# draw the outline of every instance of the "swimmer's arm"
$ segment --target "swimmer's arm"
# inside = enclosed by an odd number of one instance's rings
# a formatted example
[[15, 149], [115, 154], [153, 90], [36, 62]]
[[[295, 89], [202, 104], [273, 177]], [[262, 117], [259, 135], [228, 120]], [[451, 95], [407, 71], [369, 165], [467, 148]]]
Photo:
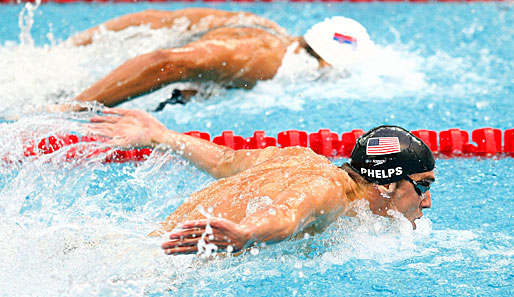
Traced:
[[[215, 244], [219, 252], [223, 251], [236, 252], [260, 243], [273, 243], [289, 238], [314, 223], [324, 227], [338, 217], [344, 207], [337, 195], [338, 191], [333, 183], [327, 180], [310, 178], [311, 186], [295, 185], [282, 192], [275, 202], [265, 209], [256, 212], [243, 219], [239, 225], [223, 218], [215, 218], [186, 222], [180, 226], [181, 229], [174, 231], [170, 234], [170, 241], [166, 242], [162, 246], [166, 254], [188, 254], [197, 252], [199, 240], [204, 240], [206, 244]], [[201, 237], [206, 232], [207, 236]]]
[[237, 150], [209, 141], [171, 130], [168, 130], [166, 133], [158, 134], [154, 141], [154, 147], [160, 147], [164, 146], [170, 148], [190, 161], [197, 167], [203, 170], [218, 179], [229, 177], [254, 166], [258, 163], [262, 163], [280, 153], [281, 149], [273, 146], [262, 149], [243, 149]]
[[[144, 111], [112, 108], [104, 110], [105, 116], [93, 117], [91, 120], [92, 124], [86, 125], [87, 132], [110, 138], [108, 144], [123, 147], [148, 147], [169, 149], [191, 161], [194, 165], [217, 178], [227, 177], [252, 166], [264, 150], [240, 150], [236, 151], [230, 148], [216, 144], [212, 142], [170, 130], [154, 117]], [[265, 154], [271, 156], [273, 152]], [[268, 151], [275, 149], [271, 147]]]
[[228, 147], [216, 144], [212, 142], [170, 130], [165, 131], [167, 132], [157, 134], [153, 141], [153, 147], [164, 145], [189, 160], [197, 167], [205, 171], [215, 178], [223, 178], [228, 177], [253, 166], [263, 151], [262, 149], [244, 150], [234, 150]]
[[339, 216], [344, 208], [342, 197], [338, 197], [338, 193], [341, 193], [341, 189], [337, 189], [334, 183], [327, 179], [321, 178], [309, 179], [308, 182], [300, 181], [281, 193], [274, 203], [264, 209], [254, 213], [242, 220], [240, 224], [242, 227], [250, 230], [250, 237], [246, 245], [248, 246], [263, 242], [273, 243], [287, 239], [299, 232], [314, 224], [319, 227], [323, 227], [329, 224]]
[[[233, 47], [229, 45], [211, 40], [199, 40], [180, 48], [164, 49], [141, 55], [127, 61], [78, 95], [74, 100], [87, 102], [95, 101], [111, 107], [136, 97], [158, 89], [173, 82], [194, 81], [238, 82], [244, 86], [249, 87], [255, 85], [255, 77], [242, 80], [240, 70], [245, 67], [247, 60], [237, 58], [238, 46]], [[263, 78], [272, 77], [270, 69], [274, 69], [269, 64], [262, 63], [260, 66]], [[274, 61], [272, 58], [267, 60]]]
[[124, 15], [105, 22], [100, 25], [79, 33], [71, 37], [69, 40], [73, 45], [78, 46], [87, 45], [91, 43], [94, 34], [99, 31], [102, 27], [110, 31], [120, 31], [129, 27], [134, 26], [149, 25], [153, 29], [157, 29], [171, 26], [176, 17], [176, 13], [170, 11], [144, 10], [146, 11]]

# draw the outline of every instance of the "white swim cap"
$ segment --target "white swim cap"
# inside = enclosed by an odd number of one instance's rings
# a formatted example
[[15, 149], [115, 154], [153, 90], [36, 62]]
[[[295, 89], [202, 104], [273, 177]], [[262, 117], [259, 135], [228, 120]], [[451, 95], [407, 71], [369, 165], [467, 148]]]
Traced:
[[325, 19], [324, 21], [316, 24], [305, 33], [304, 39], [307, 43], [320, 57], [333, 66], [338, 67], [344, 67], [352, 63], [365, 59], [374, 46], [365, 28], [359, 23], [352, 19], [340, 16]]

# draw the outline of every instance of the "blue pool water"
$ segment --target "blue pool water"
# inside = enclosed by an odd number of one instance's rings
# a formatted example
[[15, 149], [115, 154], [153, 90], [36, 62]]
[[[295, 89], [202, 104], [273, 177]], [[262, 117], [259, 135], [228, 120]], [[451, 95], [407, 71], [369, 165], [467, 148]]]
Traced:
[[[65, 5], [49, 4], [38, 6], [0, 5], [0, 144], [0, 155], [24, 162], [0, 162], [0, 296], [273, 296], [365, 296], [448, 296], [512, 296], [514, 292], [514, 237], [513, 202], [514, 158], [437, 159], [437, 182], [432, 189], [432, 206], [414, 232], [402, 217], [389, 220], [371, 215], [362, 204], [356, 218], [341, 218], [323, 233], [300, 240], [262, 246], [237, 257], [198, 258], [194, 256], [165, 256], [160, 249], [163, 238], [150, 238], [146, 235], [190, 194], [214, 180], [174, 154], [154, 154], [145, 163], [103, 164], [100, 157], [63, 163], [64, 152], [57, 152], [35, 160], [23, 157], [23, 141], [61, 132], [80, 132], [80, 123], [89, 120], [91, 113], [49, 114], [37, 111], [44, 103], [67, 100], [129, 58], [177, 42], [176, 32], [136, 27], [116, 34], [104, 32], [91, 47], [73, 48], [62, 43], [72, 34], [119, 15], [146, 9], [174, 9], [207, 4], [185, 3], [85, 4], [80, 3]], [[390, 123], [413, 129], [444, 130], [455, 127], [469, 131], [483, 127], [514, 129], [514, 6], [510, 2], [454, 4], [367, 3], [363, 4], [281, 3], [260, 4], [215, 3], [216, 8], [251, 11], [274, 20], [298, 36], [322, 18], [339, 14], [361, 21], [378, 47], [377, 56], [353, 69], [351, 77], [343, 78], [334, 71], [327, 73], [324, 79], [314, 80], [309, 73], [293, 74], [301, 61], [290, 59], [275, 79], [259, 83], [252, 91], [224, 90], [214, 86], [206, 86], [214, 95], [208, 100], [199, 99], [184, 106], [169, 106], [155, 116], [176, 131], [201, 130], [215, 136], [228, 129], [248, 138], [257, 129], [275, 137], [280, 130], [297, 129], [313, 132], [325, 127], [339, 133]], [[171, 92], [172, 85], [121, 106], [151, 110]]]

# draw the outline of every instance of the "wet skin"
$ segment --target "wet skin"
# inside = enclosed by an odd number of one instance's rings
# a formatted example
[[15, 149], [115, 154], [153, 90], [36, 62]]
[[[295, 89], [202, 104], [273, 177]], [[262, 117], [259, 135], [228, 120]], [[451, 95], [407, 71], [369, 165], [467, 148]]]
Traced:
[[[107, 22], [103, 26], [109, 30], [119, 31], [130, 26], [149, 25], [154, 29], [172, 27], [178, 23], [185, 22], [190, 25], [183, 34], [198, 32], [206, 33], [197, 40], [176, 48], [161, 49], [130, 59], [75, 97], [75, 101], [96, 101], [108, 106], [113, 106], [136, 97], [153, 91], [173, 82], [194, 81], [198, 82], [213, 81], [230, 88], [252, 88], [257, 81], [271, 79], [277, 71], [289, 45], [299, 39], [286, 34], [285, 30], [275, 23], [259, 16], [243, 12], [230, 12], [212, 9], [193, 8], [174, 11], [160, 11], [150, 10], [120, 17]], [[92, 42], [93, 36], [100, 28], [94, 27], [71, 38], [70, 42], [76, 45], [86, 45]]]
[[[148, 113], [139, 110], [107, 109], [104, 116], [94, 117], [86, 128], [89, 132], [110, 138], [108, 144], [124, 147], [144, 147], [163, 148], [179, 154], [219, 180], [195, 193], [172, 214], [153, 235], [169, 232], [169, 241], [162, 246], [166, 254], [184, 254], [197, 253], [200, 240], [217, 245], [219, 251], [239, 251], [261, 242], [271, 243], [285, 240], [303, 232], [320, 232], [339, 217], [355, 215], [349, 203], [361, 199], [367, 199], [371, 212], [383, 216], [389, 216], [388, 210], [401, 212], [415, 226], [414, 221], [423, 215], [422, 210], [431, 206], [431, 196], [428, 190], [423, 197], [417, 193], [412, 183], [406, 180], [387, 185], [378, 185], [367, 182], [349, 166], [337, 167], [324, 157], [316, 154], [308, 148], [297, 147], [283, 148], [271, 147], [253, 150], [235, 150], [204, 140], [170, 130]], [[260, 210], [250, 213], [246, 209], [251, 199], [265, 196], [271, 203]], [[435, 180], [434, 171], [410, 175], [411, 180], [431, 182]], [[212, 216], [208, 220], [199, 209], [200, 205], [205, 210], [212, 209]]]
[[[416, 229], [415, 220], [421, 218], [423, 214], [422, 210], [431, 207], [431, 194], [429, 190], [420, 196], [415, 190], [414, 186], [409, 182], [403, 179], [399, 184], [392, 198], [391, 204], [390, 208], [396, 210], [404, 215], [412, 224], [414, 229]], [[409, 176], [413, 181], [426, 181], [432, 184], [435, 180], [435, 175], [433, 170], [428, 172], [414, 174]]]

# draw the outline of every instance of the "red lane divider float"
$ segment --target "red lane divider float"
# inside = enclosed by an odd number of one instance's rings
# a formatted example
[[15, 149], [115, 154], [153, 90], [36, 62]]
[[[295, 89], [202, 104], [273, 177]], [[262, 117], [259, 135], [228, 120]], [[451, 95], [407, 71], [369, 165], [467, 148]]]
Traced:
[[261, 149], [270, 146], [276, 146], [276, 140], [275, 138], [266, 136], [264, 131], [255, 131], [253, 137], [246, 138], [244, 142], [244, 148], [247, 149]]
[[71, 161], [80, 158], [90, 158], [102, 156], [103, 162], [108, 163], [120, 163], [130, 161], [144, 161], [152, 152], [152, 150], [147, 148], [142, 149], [124, 150], [112, 150], [114, 149], [104, 147], [100, 148], [91, 144], [94, 142], [105, 142], [107, 139], [91, 136], [81, 136], [71, 135], [57, 136], [50, 136], [41, 140], [36, 144], [35, 142], [31, 142], [24, 148], [24, 154], [26, 157], [39, 156], [53, 153], [65, 147], [69, 146], [69, 147], [66, 153], [66, 160]]
[[280, 145], [281, 147], [298, 146], [307, 147], [307, 133], [302, 131], [294, 130], [290, 130], [288, 131], [280, 132], [277, 137], [277, 141]]
[[[329, 157], [349, 157], [357, 139], [366, 132], [360, 129], [353, 130], [339, 135], [327, 129], [321, 129], [317, 132], [308, 134], [307, 132], [296, 130], [281, 131], [276, 138], [267, 136], [264, 131], [255, 131], [253, 136], [246, 138], [236, 135], [231, 131], [223, 131], [221, 135], [213, 138], [212, 142], [232, 148], [236, 150], [243, 149], [261, 149], [270, 146], [288, 147], [293, 146], [309, 147], [316, 153]], [[469, 132], [455, 128], [439, 132], [428, 130], [415, 130], [411, 132], [424, 141], [436, 156], [445, 158], [458, 157], [470, 157], [474, 156], [489, 157], [500, 155], [514, 157], [514, 129], [504, 130], [504, 143], [502, 147], [502, 131], [494, 128], [482, 128], [472, 131], [471, 139], [474, 143], [470, 143]], [[100, 157], [105, 163], [135, 161], [144, 161], [152, 152], [150, 148], [123, 150], [102, 147], [92, 144], [106, 142], [104, 138], [89, 136], [63, 135], [65, 136], [50, 136], [37, 142], [29, 142], [24, 149], [24, 156], [29, 157], [51, 154], [68, 146], [65, 159], [69, 161], [80, 158]], [[210, 142], [211, 137], [208, 133], [197, 131], [190, 131], [184, 133]]]

